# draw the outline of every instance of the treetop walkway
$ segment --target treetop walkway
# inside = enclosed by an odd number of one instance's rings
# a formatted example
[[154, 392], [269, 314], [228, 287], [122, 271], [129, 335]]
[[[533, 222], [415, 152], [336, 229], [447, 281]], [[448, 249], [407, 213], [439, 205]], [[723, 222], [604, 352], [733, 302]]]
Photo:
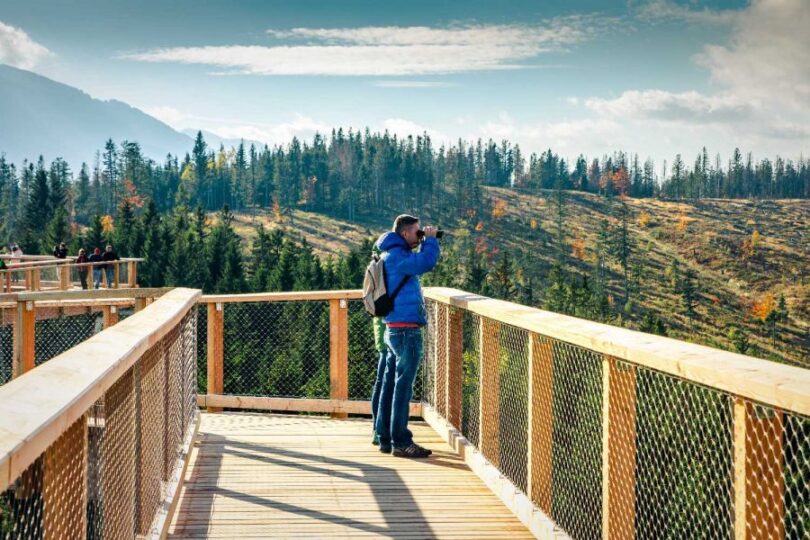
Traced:
[[[377, 363], [370, 323], [356, 291], [327, 291], [205, 296], [191, 289], [156, 289], [3, 295], [0, 304], [13, 315], [1, 318], [0, 353], [12, 348], [12, 379], [0, 387], [0, 490], [0, 538], [262, 537], [541, 538], [810, 538], [810, 370], [577, 319], [450, 289], [425, 289], [428, 325], [424, 333], [424, 358], [412, 408], [416, 438], [435, 452], [421, 462], [382, 455], [371, 446], [368, 397]], [[50, 342], [71, 318], [92, 316], [103, 323], [52, 355], [36, 344]]]

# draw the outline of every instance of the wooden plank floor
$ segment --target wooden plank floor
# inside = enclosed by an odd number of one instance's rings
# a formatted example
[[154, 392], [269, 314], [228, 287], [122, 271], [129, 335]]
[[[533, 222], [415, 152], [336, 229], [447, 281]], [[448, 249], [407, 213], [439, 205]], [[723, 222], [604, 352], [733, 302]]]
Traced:
[[417, 441], [435, 452], [428, 460], [409, 460], [381, 454], [370, 443], [371, 428], [369, 420], [332, 420], [323, 417], [242, 413], [202, 414], [199, 441], [193, 451], [180, 501], [170, 532], [171, 538], [344, 538], [367, 537], [420, 539], [427, 538], [510, 538], [532, 538], [530, 533], [426, 423], [418, 422], [410, 425]]

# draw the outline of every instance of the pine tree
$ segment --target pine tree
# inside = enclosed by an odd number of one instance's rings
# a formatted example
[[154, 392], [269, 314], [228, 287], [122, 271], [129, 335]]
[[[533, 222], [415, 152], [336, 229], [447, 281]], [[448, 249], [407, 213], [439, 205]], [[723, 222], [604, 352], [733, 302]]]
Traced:
[[504, 251], [499, 258], [495, 267], [488, 277], [490, 286], [492, 293], [496, 298], [504, 300], [513, 300], [516, 292], [516, 288], [513, 277], [515, 273], [514, 264], [509, 256], [508, 252]]

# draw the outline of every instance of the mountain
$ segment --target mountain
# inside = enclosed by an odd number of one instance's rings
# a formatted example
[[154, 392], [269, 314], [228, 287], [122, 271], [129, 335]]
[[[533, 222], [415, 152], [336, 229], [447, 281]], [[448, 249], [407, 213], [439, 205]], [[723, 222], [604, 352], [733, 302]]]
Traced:
[[95, 151], [102, 148], [106, 140], [112, 138], [117, 144], [124, 140], [138, 141], [144, 154], [161, 162], [167, 153], [180, 154], [190, 151], [193, 145], [192, 139], [147, 114], [120, 101], [95, 99], [78, 89], [27, 71], [0, 64], [0, 154], [4, 154], [8, 160], [18, 164], [24, 159], [36, 160], [41, 153], [47, 162], [57, 157], [63, 157], [76, 171], [82, 162], [92, 163]]
[[183, 129], [182, 132], [192, 138], [196, 137], [198, 131], [201, 132], [206, 143], [209, 147], [216, 150], [222, 145], [227, 149], [232, 147], [236, 148], [240, 143], [244, 143], [245, 149], [248, 150], [252, 143], [256, 148], [258, 150], [264, 147], [266, 144], [257, 140], [245, 139], [223, 138], [210, 131], [193, 129]]

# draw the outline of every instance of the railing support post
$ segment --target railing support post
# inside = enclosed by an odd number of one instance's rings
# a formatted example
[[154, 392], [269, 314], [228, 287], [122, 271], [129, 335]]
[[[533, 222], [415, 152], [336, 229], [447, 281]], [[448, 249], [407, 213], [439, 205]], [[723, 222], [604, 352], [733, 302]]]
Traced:
[[147, 303], [147, 299], [143, 297], [137, 297], [139, 298], [135, 298], [134, 307], [135, 312], [136, 312], [140, 311], [146, 307]]
[[602, 437], [602, 537], [606, 539], [633, 539], [635, 534], [636, 422], [636, 369], [610, 356], [603, 356]]
[[528, 466], [527, 491], [532, 501], [545, 512], [551, 516], [552, 486], [553, 391], [553, 341], [533, 333], [529, 333], [528, 392]]
[[733, 434], [734, 461], [734, 507], [735, 511], [734, 530], [735, 539], [742, 540], [749, 538], [785, 539], [783, 444], [783, 414], [780, 410], [764, 409], [759, 410], [750, 402], [736, 396], [734, 403], [734, 425]]
[[127, 272], [128, 287], [133, 288], [137, 287], [137, 261], [128, 261], [127, 264], [128, 265]]
[[462, 391], [463, 369], [463, 314], [460, 310], [447, 305], [446, 310], [446, 343], [447, 375], [446, 398], [446, 420], [460, 431], [462, 427], [462, 406], [463, 400]]
[[103, 317], [103, 328], [108, 328], [118, 323], [119, 317], [117, 307], [113, 305], [106, 305], [102, 307]]
[[[343, 400], [348, 399], [348, 304], [346, 299], [331, 299], [330, 304], [330, 398]], [[342, 419], [348, 418], [348, 413], [331, 413], [331, 418]]]
[[30, 301], [21, 301], [17, 303], [17, 315], [14, 327], [14, 347], [12, 363], [12, 376], [15, 378], [33, 369], [35, 365], [35, 334], [36, 314], [34, 302]]
[[433, 340], [435, 363], [434, 400], [436, 410], [440, 416], [447, 419], [448, 363], [448, 349], [447, 345], [448, 335], [448, 316], [449, 306], [438, 302], [434, 304], [434, 316], [435, 326]]
[[118, 289], [120, 285], [120, 262], [115, 262], [114, 265], [114, 289]]
[[[210, 395], [223, 395], [224, 384], [224, 303], [216, 303], [209, 303], [207, 306], [207, 393]], [[207, 407], [207, 412], [221, 412], [223, 408], [217, 407]]]
[[485, 457], [495, 466], [499, 465], [499, 455], [500, 403], [499, 399], [500, 383], [500, 322], [484, 317], [480, 317], [479, 332], [480, 359], [479, 380], [480, 395], [479, 410], [479, 420], [480, 424], [479, 433], [480, 440], [479, 447]]
[[57, 267], [59, 273], [60, 281], [60, 290], [66, 290], [70, 289], [71, 282], [70, 281], [70, 266], [66, 264]]

